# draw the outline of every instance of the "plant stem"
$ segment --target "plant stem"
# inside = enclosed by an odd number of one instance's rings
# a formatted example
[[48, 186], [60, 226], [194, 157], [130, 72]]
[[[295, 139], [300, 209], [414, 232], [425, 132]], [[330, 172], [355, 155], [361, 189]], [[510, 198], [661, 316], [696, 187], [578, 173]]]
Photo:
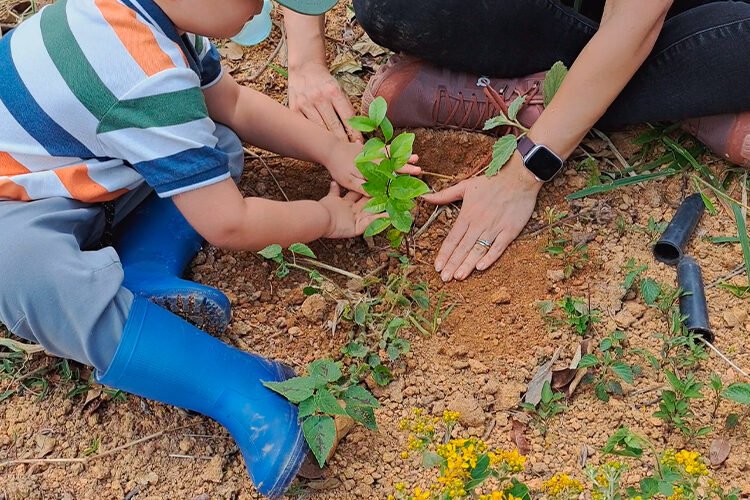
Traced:
[[422, 170], [422, 175], [424, 175], [438, 178], [448, 180], [452, 180], [456, 177], [454, 176], [450, 176], [433, 172]]
[[[300, 261], [318, 268], [333, 272], [352, 279], [363, 280], [363, 277], [345, 270], [311, 259], [307, 258], [300, 258]], [[290, 267], [295, 267], [309, 272], [310, 270], [301, 266], [290, 264]]]

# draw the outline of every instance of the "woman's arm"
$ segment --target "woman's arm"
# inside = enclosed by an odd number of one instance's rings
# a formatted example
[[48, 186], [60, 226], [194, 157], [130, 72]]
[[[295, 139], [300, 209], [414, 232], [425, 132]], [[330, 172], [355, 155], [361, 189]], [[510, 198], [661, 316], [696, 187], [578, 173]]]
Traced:
[[324, 35], [325, 29], [325, 16], [314, 17], [296, 13], [288, 9], [284, 9], [284, 23], [286, 27], [289, 65], [289, 79], [288, 92], [290, 109], [301, 114], [310, 120], [327, 129], [343, 140], [363, 141], [362, 134], [351, 128], [346, 120], [355, 115], [353, 107], [336, 80], [331, 75], [327, 66]]
[[[661, 30], [672, 0], [607, 0], [605, 11], [599, 30], [577, 58], [556, 96], [531, 129], [529, 137], [537, 143], [546, 145], [563, 158], [567, 158], [621, 92], [650, 53]], [[437, 256], [435, 266], [444, 281], [467, 278], [474, 269], [483, 270], [488, 268], [498, 259], [527, 223], [533, 211], [538, 193], [542, 185], [527, 171], [518, 152], [494, 178], [483, 177], [471, 179], [433, 195], [424, 196], [429, 201], [440, 205], [464, 199], [463, 208], [454, 226], [444, 242]], [[477, 243], [479, 239], [494, 242], [488, 251]]]

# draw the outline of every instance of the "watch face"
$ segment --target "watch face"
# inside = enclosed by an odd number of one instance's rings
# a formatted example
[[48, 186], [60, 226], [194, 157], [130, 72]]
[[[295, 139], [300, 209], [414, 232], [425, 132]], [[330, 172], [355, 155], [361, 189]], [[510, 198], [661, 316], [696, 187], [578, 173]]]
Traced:
[[546, 182], [552, 179], [561, 170], [563, 163], [561, 159], [550, 150], [543, 146], [537, 144], [532, 150], [525, 159], [525, 166], [541, 180]]

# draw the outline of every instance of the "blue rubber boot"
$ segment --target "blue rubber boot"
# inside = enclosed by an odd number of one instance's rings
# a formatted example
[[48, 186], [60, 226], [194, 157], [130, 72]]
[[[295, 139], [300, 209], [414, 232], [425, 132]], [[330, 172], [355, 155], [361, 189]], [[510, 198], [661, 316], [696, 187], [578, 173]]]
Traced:
[[123, 286], [137, 295], [144, 297], [186, 319], [198, 327], [215, 335], [222, 334], [231, 320], [231, 305], [229, 299], [220, 290], [193, 282], [181, 279], [187, 267], [203, 245], [204, 240], [190, 225], [176, 207], [171, 199], [161, 199], [152, 194], [116, 228], [114, 247], [118, 253], [125, 273]]
[[216, 420], [228, 430], [240, 448], [252, 480], [261, 493], [272, 498], [281, 496], [295, 477], [308, 451], [298, 419], [297, 407], [262, 385], [261, 381], [282, 381], [294, 375], [288, 367], [230, 347], [166, 310], [141, 297], [135, 297], [117, 351], [107, 371], [96, 375], [99, 382], [123, 391], [197, 412]]

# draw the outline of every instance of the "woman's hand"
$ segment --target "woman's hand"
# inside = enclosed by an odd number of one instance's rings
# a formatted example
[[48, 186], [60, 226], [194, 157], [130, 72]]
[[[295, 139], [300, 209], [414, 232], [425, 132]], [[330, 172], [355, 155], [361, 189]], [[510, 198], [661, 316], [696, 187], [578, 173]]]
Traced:
[[[355, 159], [362, 150], [363, 146], [361, 144], [339, 141], [336, 146], [330, 153], [325, 165], [334, 180], [347, 190], [357, 192], [361, 194], [366, 194], [362, 188], [365, 179], [355, 165]], [[408, 164], [402, 168], [397, 172], [402, 174], [417, 175], [421, 174], [421, 168], [415, 165], [419, 158], [417, 155], [412, 155]]]
[[331, 131], [339, 138], [345, 141], [354, 141], [364, 142], [362, 134], [349, 126], [348, 119], [356, 115], [353, 106], [325, 64], [315, 61], [311, 61], [290, 70], [288, 90], [290, 109], [300, 113], [308, 119]]
[[350, 238], [361, 235], [374, 220], [387, 216], [387, 214], [373, 214], [364, 210], [365, 206], [370, 199], [358, 193], [351, 191], [342, 197], [340, 187], [336, 182], [332, 182], [327, 196], [318, 202], [328, 211], [330, 221], [324, 234], [325, 238], [339, 239]]
[[[484, 270], [490, 267], [516, 238], [528, 222], [535, 206], [538, 193], [543, 184], [523, 165], [520, 155], [516, 154], [511, 160], [496, 176], [489, 178], [485, 176], [472, 178], [440, 192], [424, 196], [425, 201], [441, 205], [464, 199], [463, 206], [456, 222], [443, 243], [435, 262], [435, 267], [444, 282], [454, 279], [463, 280], [475, 270]], [[483, 246], [479, 241], [485, 242], [491, 247]]]

